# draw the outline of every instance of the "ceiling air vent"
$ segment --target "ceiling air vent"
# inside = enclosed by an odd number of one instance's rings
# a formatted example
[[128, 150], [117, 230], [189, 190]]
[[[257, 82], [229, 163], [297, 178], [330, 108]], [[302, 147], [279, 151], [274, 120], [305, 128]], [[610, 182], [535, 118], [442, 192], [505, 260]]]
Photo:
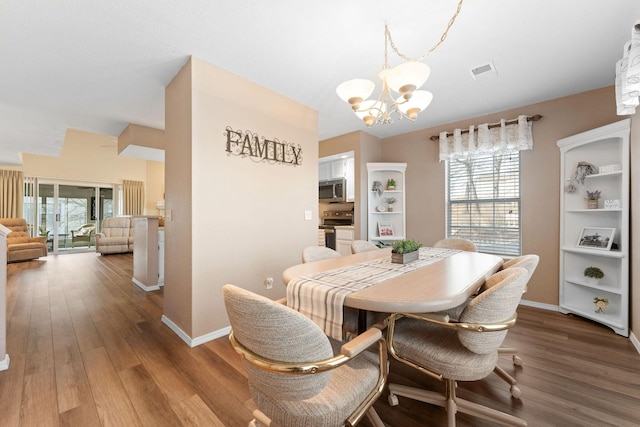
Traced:
[[471, 69], [470, 68], [470, 72], [474, 80], [479, 81], [486, 80], [497, 76], [497, 72], [493, 63], [489, 61], [489, 63], [478, 66]]

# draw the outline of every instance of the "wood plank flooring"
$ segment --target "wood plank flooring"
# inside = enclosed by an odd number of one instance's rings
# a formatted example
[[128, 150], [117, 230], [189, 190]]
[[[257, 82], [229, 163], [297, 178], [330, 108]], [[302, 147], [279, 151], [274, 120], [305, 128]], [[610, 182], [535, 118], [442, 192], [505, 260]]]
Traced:
[[[7, 350], [11, 360], [9, 369], [0, 373], [0, 426], [247, 426], [253, 408], [243, 367], [225, 337], [191, 349], [161, 322], [163, 290], [146, 293], [132, 283], [132, 254], [101, 256], [91, 253], [52, 256], [39, 260], [8, 265], [7, 308]], [[524, 361], [524, 367], [514, 367], [508, 357], [501, 358], [500, 365], [516, 376], [523, 393], [521, 401], [511, 398], [506, 384], [494, 374], [480, 382], [459, 384], [458, 396], [493, 407], [526, 419], [530, 426], [640, 426], [640, 356], [628, 339], [616, 335], [609, 329], [577, 317], [521, 306], [517, 325], [509, 333], [505, 344], [518, 348]], [[441, 409], [400, 397], [400, 406], [390, 408], [384, 394], [374, 407], [388, 426], [446, 426], [446, 413]], [[392, 361], [390, 381], [440, 390], [443, 385]], [[494, 424], [458, 413], [458, 426], [493, 426]]]

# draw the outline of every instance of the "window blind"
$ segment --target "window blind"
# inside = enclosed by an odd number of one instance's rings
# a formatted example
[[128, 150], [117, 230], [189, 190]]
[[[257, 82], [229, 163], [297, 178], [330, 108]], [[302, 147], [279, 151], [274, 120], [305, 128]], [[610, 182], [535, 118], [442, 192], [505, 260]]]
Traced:
[[473, 158], [447, 161], [447, 236], [464, 238], [473, 241], [481, 252], [505, 255], [521, 255], [520, 176], [520, 152], [502, 154], [478, 156]]

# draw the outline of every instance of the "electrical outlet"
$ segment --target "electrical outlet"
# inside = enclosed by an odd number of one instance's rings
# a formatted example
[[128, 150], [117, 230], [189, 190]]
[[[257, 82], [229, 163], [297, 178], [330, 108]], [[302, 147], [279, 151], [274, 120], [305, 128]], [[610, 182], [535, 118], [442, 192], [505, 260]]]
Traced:
[[272, 289], [273, 285], [273, 278], [269, 277], [267, 278], [266, 278], [264, 283], [266, 288], [268, 289]]

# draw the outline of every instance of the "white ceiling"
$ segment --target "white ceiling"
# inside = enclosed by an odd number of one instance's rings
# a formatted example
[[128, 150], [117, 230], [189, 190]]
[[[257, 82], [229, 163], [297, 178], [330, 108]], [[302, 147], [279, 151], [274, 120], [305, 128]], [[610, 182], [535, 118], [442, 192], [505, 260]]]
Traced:
[[[343, 81], [356, 77], [376, 80], [384, 59], [384, 24], [388, 25], [397, 48], [408, 57], [419, 57], [436, 43], [457, 6], [457, 0], [197, 0], [1, 0], [0, 5], [0, 164], [18, 163], [17, 152], [59, 155], [67, 128], [117, 136], [130, 123], [164, 129], [164, 88], [191, 55], [283, 94], [319, 111], [319, 140], [359, 130], [386, 137], [607, 86], [614, 84], [615, 64], [636, 20], [640, 18], [640, 0], [464, 0], [461, 12], [446, 41], [424, 61], [432, 67], [431, 76], [423, 88], [435, 94], [431, 106], [414, 122], [403, 120], [390, 125], [367, 128], [350, 112], [350, 107], [336, 96], [335, 87]], [[498, 78], [477, 82], [472, 79], [469, 70], [490, 61], [496, 66]], [[398, 64], [401, 60], [389, 50], [390, 66]]]

